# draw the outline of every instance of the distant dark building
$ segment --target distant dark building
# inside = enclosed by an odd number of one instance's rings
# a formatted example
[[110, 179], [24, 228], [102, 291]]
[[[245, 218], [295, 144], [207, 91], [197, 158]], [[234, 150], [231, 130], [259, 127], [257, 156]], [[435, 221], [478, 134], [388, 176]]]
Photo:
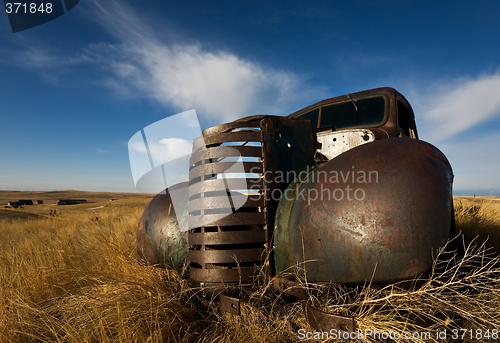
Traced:
[[29, 205], [33, 205], [33, 201], [29, 199], [27, 200], [19, 200], [19, 206]]
[[57, 205], [73, 205], [77, 204], [86, 203], [86, 199], [67, 199], [63, 200], [59, 200], [57, 201]]
[[19, 207], [19, 201], [9, 201], [8, 204], [8, 206], [15, 207], [15, 208]]
[[37, 204], [43, 204], [43, 200], [35, 200], [34, 203]]

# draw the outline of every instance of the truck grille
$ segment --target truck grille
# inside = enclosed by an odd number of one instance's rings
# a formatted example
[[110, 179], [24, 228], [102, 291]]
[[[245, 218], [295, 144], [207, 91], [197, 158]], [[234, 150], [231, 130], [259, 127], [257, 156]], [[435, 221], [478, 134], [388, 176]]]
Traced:
[[275, 116], [256, 116], [206, 129], [193, 145], [193, 153], [190, 160], [189, 181], [189, 228], [188, 237], [189, 243], [190, 277], [192, 281], [203, 283], [251, 283], [256, 269], [270, 262], [272, 271], [274, 267], [272, 251], [272, 234], [276, 208], [280, 197], [270, 197], [275, 189], [285, 190], [291, 180], [277, 180], [272, 176], [277, 172], [300, 171], [313, 164], [316, 145], [316, 137], [309, 121]]

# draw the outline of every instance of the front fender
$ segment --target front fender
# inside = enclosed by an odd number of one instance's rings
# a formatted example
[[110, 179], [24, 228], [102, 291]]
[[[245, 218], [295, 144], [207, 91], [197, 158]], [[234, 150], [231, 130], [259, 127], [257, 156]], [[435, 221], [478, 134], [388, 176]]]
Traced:
[[188, 183], [184, 182], [168, 188], [156, 195], [146, 207], [141, 216], [137, 230], [137, 255], [140, 261], [149, 265], [156, 265], [160, 267], [181, 270], [188, 260], [188, 248], [189, 250], [187, 230], [182, 230], [183, 227], [187, 227], [188, 211]]
[[404, 138], [393, 138], [377, 141], [354, 148], [325, 163], [311, 172], [296, 179], [284, 194], [278, 206], [274, 235], [277, 274], [295, 269], [306, 277], [309, 282], [362, 283], [368, 281], [387, 282], [410, 278], [431, 269], [433, 261], [433, 253], [447, 241], [450, 233], [452, 206], [452, 169], [444, 154], [430, 144], [420, 140]]

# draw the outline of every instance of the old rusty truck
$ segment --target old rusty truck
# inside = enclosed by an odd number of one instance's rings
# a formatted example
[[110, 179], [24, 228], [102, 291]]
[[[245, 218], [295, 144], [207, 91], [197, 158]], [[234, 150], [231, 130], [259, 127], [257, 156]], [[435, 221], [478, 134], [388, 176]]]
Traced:
[[[286, 116], [260, 115], [243, 118], [203, 130], [201, 137], [194, 141], [189, 170], [189, 182], [171, 187], [154, 198], [145, 209], [139, 223], [137, 235], [137, 251], [140, 259], [147, 263], [175, 269], [189, 264], [189, 276], [194, 286], [204, 289], [220, 289], [221, 285], [242, 284], [253, 285], [259, 273], [278, 278], [290, 272], [307, 277], [308, 283], [329, 283], [352, 284], [369, 282], [385, 283], [412, 278], [431, 270], [435, 251], [445, 244], [454, 231], [452, 189], [453, 173], [449, 162], [443, 153], [434, 146], [419, 139], [413, 110], [404, 96], [392, 88], [378, 88], [323, 100]], [[303, 292], [293, 281], [280, 284], [304, 302], [306, 317], [313, 327], [321, 329], [337, 328], [348, 331], [353, 329], [353, 320], [319, 311], [308, 305]], [[221, 294], [221, 307], [237, 313], [238, 299]], [[182, 211], [172, 209], [172, 200], [185, 204]]]

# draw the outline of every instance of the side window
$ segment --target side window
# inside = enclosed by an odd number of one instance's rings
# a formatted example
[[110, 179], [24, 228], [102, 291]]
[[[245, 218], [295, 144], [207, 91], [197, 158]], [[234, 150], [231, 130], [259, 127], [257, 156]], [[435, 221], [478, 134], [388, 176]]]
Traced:
[[398, 120], [399, 128], [401, 133], [410, 138], [418, 138], [417, 135], [413, 115], [411, 111], [402, 101], [398, 100], [397, 102]]

